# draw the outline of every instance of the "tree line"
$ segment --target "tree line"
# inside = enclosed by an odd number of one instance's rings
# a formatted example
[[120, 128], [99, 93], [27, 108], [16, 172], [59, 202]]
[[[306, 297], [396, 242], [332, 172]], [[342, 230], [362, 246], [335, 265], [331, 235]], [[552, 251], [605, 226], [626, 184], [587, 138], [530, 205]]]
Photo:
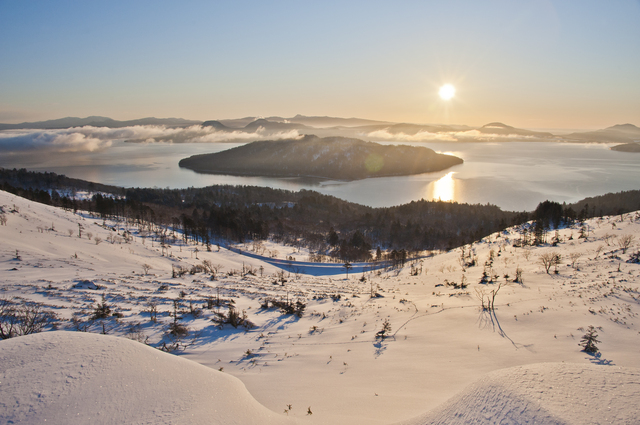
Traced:
[[[72, 179], [53, 173], [40, 173], [23, 170], [0, 169], [0, 189], [39, 202], [72, 210], [86, 210], [106, 219], [124, 220], [167, 228], [189, 241], [209, 245], [215, 240], [238, 242], [271, 238], [285, 244], [308, 247], [311, 251], [339, 261], [363, 261], [374, 259], [371, 253], [374, 249], [415, 251], [454, 248], [480, 239], [494, 232], [531, 220], [541, 229], [550, 229], [575, 220], [582, 220], [600, 214], [627, 212], [640, 209], [640, 190], [604, 195], [571, 205], [545, 201], [532, 212], [509, 212], [492, 205], [475, 205], [421, 200], [398, 206], [383, 208], [372, 208], [308, 190], [292, 191], [259, 187], [219, 185], [200, 188], [170, 189], [144, 188], [121, 188]], [[94, 193], [91, 197], [74, 196], [81, 191]]]

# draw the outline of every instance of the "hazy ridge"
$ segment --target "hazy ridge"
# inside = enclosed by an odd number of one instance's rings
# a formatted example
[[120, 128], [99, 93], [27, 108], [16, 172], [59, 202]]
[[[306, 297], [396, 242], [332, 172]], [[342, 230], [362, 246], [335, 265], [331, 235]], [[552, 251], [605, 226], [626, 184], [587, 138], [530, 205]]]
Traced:
[[[295, 132], [300, 135], [316, 135], [320, 137], [351, 137], [365, 140], [457, 141], [506, 141], [535, 140], [585, 143], [613, 143], [626, 144], [640, 141], [640, 128], [632, 124], [620, 124], [594, 131], [576, 132], [568, 134], [557, 134], [518, 128], [499, 122], [493, 122], [480, 126], [402, 123], [354, 118], [324, 117], [311, 117], [297, 115], [288, 119], [277, 116], [265, 117], [247, 117], [235, 119], [219, 119], [203, 121], [178, 118], [148, 118], [120, 121], [106, 117], [94, 116], [83, 118], [72, 117], [36, 122], [26, 122], [18, 124], [0, 124], [0, 130], [16, 130], [20, 129], [43, 130], [63, 129], [76, 127], [121, 128], [136, 126], [163, 126], [167, 128], [213, 129], [223, 135], [228, 134], [230, 140], [244, 139], [244, 134], [274, 135]], [[185, 142], [191, 141], [189, 137], [174, 132], [169, 136], [160, 136], [147, 139], [134, 139], [130, 141], [147, 141], [152, 139], [158, 141]]]

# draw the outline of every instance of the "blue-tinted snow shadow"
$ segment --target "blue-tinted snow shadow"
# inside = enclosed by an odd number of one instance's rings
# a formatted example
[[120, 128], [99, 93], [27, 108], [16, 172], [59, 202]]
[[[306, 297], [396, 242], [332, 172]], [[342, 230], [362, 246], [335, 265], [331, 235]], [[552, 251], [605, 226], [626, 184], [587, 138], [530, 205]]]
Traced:
[[591, 363], [599, 365], [603, 365], [612, 366], [616, 364], [611, 360], [610, 360], [602, 358], [602, 354], [601, 352], [597, 352], [597, 353], [589, 355], [589, 356], [585, 358], [588, 359]]

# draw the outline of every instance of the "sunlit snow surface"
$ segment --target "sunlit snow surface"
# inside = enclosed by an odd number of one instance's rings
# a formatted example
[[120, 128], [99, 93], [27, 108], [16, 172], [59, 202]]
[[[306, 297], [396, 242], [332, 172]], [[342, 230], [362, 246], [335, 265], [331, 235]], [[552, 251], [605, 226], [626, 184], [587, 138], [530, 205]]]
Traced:
[[[587, 239], [580, 238], [579, 227], [561, 229], [559, 246], [513, 248], [520, 234], [513, 228], [465, 247], [465, 253], [476, 256], [478, 265], [461, 270], [461, 248], [417, 259], [412, 266], [422, 271], [411, 276], [411, 263], [400, 269], [344, 273], [341, 263], [315, 268], [305, 263], [309, 252], [271, 242], [238, 245], [243, 252], [280, 259], [266, 261], [214, 246], [211, 252], [177, 238], [166, 252], [151, 236], [130, 225], [133, 239], [125, 244], [121, 224], [102, 220], [31, 202], [0, 191], [0, 205], [8, 222], [0, 227], [0, 298], [38, 302], [58, 315], [60, 331], [0, 341], [0, 422], [53, 423], [101, 423], [210, 423], [265, 423], [291, 420], [317, 424], [456, 423], [637, 423], [640, 356], [640, 265], [626, 262], [637, 249], [640, 238], [640, 213], [587, 220]], [[184, 313], [182, 323], [193, 331], [187, 346], [175, 356], [124, 338], [132, 325], [139, 324], [139, 337], [156, 346], [171, 321], [173, 301], [180, 298], [184, 310], [191, 302], [199, 308], [218, 293], [244, 311], [256, 326], [250, 330], [212, 325], [215, 308], [196, 318]], [[71, 320], [74, 313], [85, 321], [102, 295], [124, 317], [105, 320], [106, 337], [98, 320], [86, 333], [75, 332]], [[477, 292], [494, 290], [499, 285], [478, 283], [493, 250], [492, 272], [502, 284], [493, 313], [481, 310]], [[299, 299], [308, 304], [302, 318], [259, 308], [264, 297]], [[172, 266], [192, 267], [207, 259], [221, 267], [215, 280], [200, 272], [172, 278]], [[581, 352], [578, 343], [588, 325], [598, 328], [600, 355], [594, 356]], [[539, 256], [556, 250], [563, 256], [557, 274], [545, 272]], [[623, 255], [616, 238], [635, 234], [635, 244]], [[151, 323], [146, 308], [149, 301], [158, 302], [158, 323]], [[384, 341], [375, 336], [386, 318], [393, 329]], [[470, 286], [462, 291], [446, 283], [460, 282], [463, 275]], [[517, 268], [523, 269], [523, 283], [512, 282]], [[241, 270], [250, 266], [254, 273], [242, 276]], [[278, 281], [282, 269], [287, 283]], [[151, 266], [146, 275], [142, 264]], [[372, 289], [380, 295], [371, 299]]]
[[121, 424], [284, 424], [293, 422], [281, 415], [277, 415], [256, 402], [239, 380], [231, 376], [124, 338], [81, 332], [69, 332], [57, 331], [14, 338], [0, 342], [0, 422], [7, 423], [100, 424], [106, 423]]

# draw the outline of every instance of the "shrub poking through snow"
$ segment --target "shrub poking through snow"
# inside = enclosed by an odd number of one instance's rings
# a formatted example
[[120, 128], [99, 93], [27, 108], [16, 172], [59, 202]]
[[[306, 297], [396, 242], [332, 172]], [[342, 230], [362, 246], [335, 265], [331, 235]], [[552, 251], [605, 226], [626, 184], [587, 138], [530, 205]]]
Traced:
[[19, 304], [7, 299], [0, 298], [0, 339], [4, 339], [41, 332], [48, 324], [55, 328], [56, 324], [55, 322], [56, 318], [55, 314], [49, 311], [43, 310], [41, 305], [37, 304], [26, 304], [28, 303]]
[[598, 335], [595, 328], [590, 325], [587, 329], [586, 333], [583, 336], [579, 345], [583, 347], [583, 351], [589, 354], [596, 354], [599, 350], [596, 345], [602, 341], [597, 340]]
[[106, 299], [104, 293], [101, 300], [94, 309], [94, 311], [91, 317], [92, 320], [104, 319], [109, 317], [111, 314], [111, 307], [107, 304]]
[[261, 307], [263, 309], [268, 309], [275, 308], [279, 309], [284, 314], [293, 314], [298, 317], [302, 317], [305, 309], [306, 308], [306, 304], [299, 300], [294, 302], [291, 300], [284, 301], [270, 298], [267, 298], [262, 302]]
[[382, 326], [382, 329], [376, 333], [376, 338], [380, 338], [383, 339], [390, 335], [392, 329], [388, 319], [385, 319]]
[[254, 327], [254, 323], [250, 321], [247, 317], [246, 311], [244, 310], [240, 313], [231, 305], [229, 305], [229, 309], [227, 314], [216, 312], [214, 317], [211, 321], [222, 327], [226, 324], [231, 324], [234, 328], [238, 328], [238, 326], [242, 326], [246, 329], [250, 329]]
[[173, 322], [169, 324], [168, 329], [168, 333], [172, 336], [176, 338], [180, 338], [188, 336], [189, 332], [188, 328], [177, 321], [183, 319], [180, 315], [179, 308], [179, 300], [173, 300], [173, 313], [171, 314], [173, 318]]
[[633, 245], [635, 238], [635, 236], [631, 234], [626, 234], [628, 235], [622, 235], [617, 238], [616, 243], [622, 251], [623, 254], [626, 254], [626, 251]]

